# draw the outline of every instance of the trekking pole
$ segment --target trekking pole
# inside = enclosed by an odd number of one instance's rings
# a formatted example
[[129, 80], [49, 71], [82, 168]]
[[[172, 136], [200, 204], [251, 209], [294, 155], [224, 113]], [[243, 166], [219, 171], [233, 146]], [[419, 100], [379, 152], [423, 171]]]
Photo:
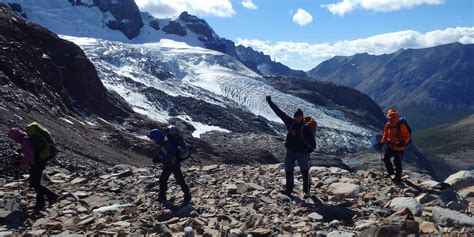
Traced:
[[[310, 198], [311, 194], [311, 169], [309, 165], [308, 174], [308, 179], [307, 181], [308, 185], [308, 189], [307, 198]], [[308, 153], [308, 164], [310, 161], [310, 153]]]
[[157, 170], [158, 170], [157, 164], [155, 162], [153, 171], [155, 174], [155, 186], [156, 188], [159, 184], [159, 179]]
[[381, 157], [380, 161], [381, 165], [381, 170], [383, 174], [384, 172], [384, 166], [383, 157], [383, 153], [381, 153]]
[[[21, 171], [21, 165], [18, 161], [18, 163], [14, 163], [16, 164], [16, 168], [15, 177], [17, 185], [16, 189], [17, 193], [17, 197], [18, 201], [21, 193], [20, 173]], [[20, 159], [20, 157], [17, 158]]]
[[17, 174], [17, 194], [18, 194], [17, 196], [19, 197], [21, 193], [21, 189], [20, 176], [21, 175]]

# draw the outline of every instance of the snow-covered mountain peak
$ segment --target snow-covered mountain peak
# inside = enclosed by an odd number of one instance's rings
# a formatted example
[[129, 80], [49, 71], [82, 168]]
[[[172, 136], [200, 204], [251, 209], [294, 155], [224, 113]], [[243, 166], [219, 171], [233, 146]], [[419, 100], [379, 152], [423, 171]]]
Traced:
[[306, 77], [305, 72], [292, 69], [280, 63], [274, 61], [267, 55], [249, 48], [237, 47], [233, 41], [220, 37], [205, 20], [201, 19], [186, 12], [181, 13], [176, 19], [158, 19], [146, 12], [141, 12], [133, 0], [43, 0], [39, 1], [33, 0], [0, 0], [0, 2], [13, 3], [17, 4], [16, 9], [24, 16], [32, 21], [48, 28], [58, 34], [79, 37], [86, 37], [135, 44], [140, 44], [160, 41], [162, 39], [169, 39], [180, 42], [184, 42], [189, 45], [219, 51], [234, 57], [256, 72], [263, 75], [290, 76]]

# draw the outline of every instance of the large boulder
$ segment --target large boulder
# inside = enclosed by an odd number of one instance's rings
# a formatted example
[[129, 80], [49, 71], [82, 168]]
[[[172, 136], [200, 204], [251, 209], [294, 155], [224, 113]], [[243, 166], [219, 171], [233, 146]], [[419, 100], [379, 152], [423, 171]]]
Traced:
[[398, 237], [414, 235], [418, 236], [419, 232], [419, 224], [415, 221], [406, 221], [404, 222], [403, 222], [398, 225], [386, 225], [374, 227], [364, 230], [360, 235], [360, 236], [369, 237], [385, 237], [387, 236]]
[[432, 215], [434, 222], [440, 225], [450, 227], [460, 227], [464, 226], [469, 227], [473, 227], [474, 225], [474, 218], [462, 213], [444, 208], [438, 207], [433, 207], [432, 211]]
[[395, 211], [403, 208], [407, 208], [408, 209], [415, 215], [421, 214], [423, 210], [423, 206], [417, 201], [417, 199], [410, 197], [397, 197], [399, 198], [395, 198], [390, 201], [390, 208]]
[[444, 182], [450, 184], [454, 189], [459, 190], [469, 187], [474, 186], [474, 176], [473, 172], [465, 170], [464, 171], [460, 171], [448, 177]]
[[355, 184], [347, 183], [343, 183], [337, 182], [331, 184], [328, 189], [328, 192], [333, 195], [340, 199], [349, 198], [355, 198], [360, 189], [360, 186]]

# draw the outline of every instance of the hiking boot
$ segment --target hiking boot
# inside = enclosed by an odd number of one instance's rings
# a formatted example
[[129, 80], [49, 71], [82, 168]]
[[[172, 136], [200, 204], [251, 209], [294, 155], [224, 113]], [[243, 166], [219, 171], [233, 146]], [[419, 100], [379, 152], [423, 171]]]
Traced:
[[190, 204], [191, 202], [191, 198], [192, 200], [191, 194], [187, 193], [189, 194], [185, 194], [183, 200], [183, 204]]
[[402, 179], [400, 177], [396, 177], [392, 179], [393, 183], [396, 183], [394, 184], [398, 185], [402, 184]]
[[291, 192], [284, 190], [286, 191], [280, 191], [280, 193], [288, 197], [293, 200], [294, 198], [294, 197]]
[[388, 178], [392, 179], [392, 176], [395, 174], [393, 174], [388, 173], [384, 175], [384, 178]]
[[35, 213], [39, 213], [41, 211], [45, 209], [45, 203], [36, 203], [35, 207], [33, 208], [33, 212]]
[[54, 194], [55, 195], [48, 198], [49, 206], [51, 206], [57, 202], [58, 202], [59, 196], [60, 195]]
[[157, 201], [159, 202], [160, 206], [167, 208], [169, 208], [173, 206], [172, 202], [168, 200], [165, 198], [166, 199], [160, 198], [158, 198]]
[[310, 196], [310, 197], [315, 205], [318, 206], [323, 205], [323, 202], [315, 196]]

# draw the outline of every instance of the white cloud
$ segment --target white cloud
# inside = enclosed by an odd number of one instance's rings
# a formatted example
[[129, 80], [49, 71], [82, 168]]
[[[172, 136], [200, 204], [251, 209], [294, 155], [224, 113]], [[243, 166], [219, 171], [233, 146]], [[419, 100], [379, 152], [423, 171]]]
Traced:
[[299, 8], [295, 14], [293, 16], [293, 22], [301, 26], [307, 25], [308, 24], [312, 22], [313, 18], [308, 12], [304, 10]]
[[251, 10], [255, 10], [259, 8], [251, 1], [253, 0], [243, 0], [241, 4], [246, 8]]
[[310, 44], [302, 42], [281, 41], [273, 44], [267, 41], [243, 39], [237, 39], [236, 43], [240, 45], [249, 46], [257, 50], [269, 55], [275, 60], [283, 63], [295, 69], [309, 70], [326, 60], [335, 56], [347, 56], [366, 52], [370, 54], [378, 55], [386, 53], [392, 53], [400, 49], [413, 48], [425, 48], [448, 43], [459, 42], [465, 44], [474, 44], [474, 27], [458, 27], [456, 28], [450, 28], [423, 33], [410, 30], [377, 35], [370, 37], [361, 39], [340, 41], [333, 43]]
[[178, 16], [182, 11], [187, 11], [191, 14], [202, 16], [207, 16], [230, 17], [235, 14], [232, 4], [229, 0], [205, 0], [207, 1], [198, 0], [135, 0], [136, 3], [140, 9], [140, 10], [149, 12], [156, 17], [161, 18], [168, 18]]
[[439, 5], [444, 3], [444, 0], [382, 0], [342, 0], [336, 3], [328, 4], [321, 5], [321, 7], [327, 8], [332, 14], [341, 16], [356, 9], [363, 9], [372, 11], [377, 12], [385, 12], [396, 11], [405, 8], [412, 8], [423, 4], [434, 5]]

